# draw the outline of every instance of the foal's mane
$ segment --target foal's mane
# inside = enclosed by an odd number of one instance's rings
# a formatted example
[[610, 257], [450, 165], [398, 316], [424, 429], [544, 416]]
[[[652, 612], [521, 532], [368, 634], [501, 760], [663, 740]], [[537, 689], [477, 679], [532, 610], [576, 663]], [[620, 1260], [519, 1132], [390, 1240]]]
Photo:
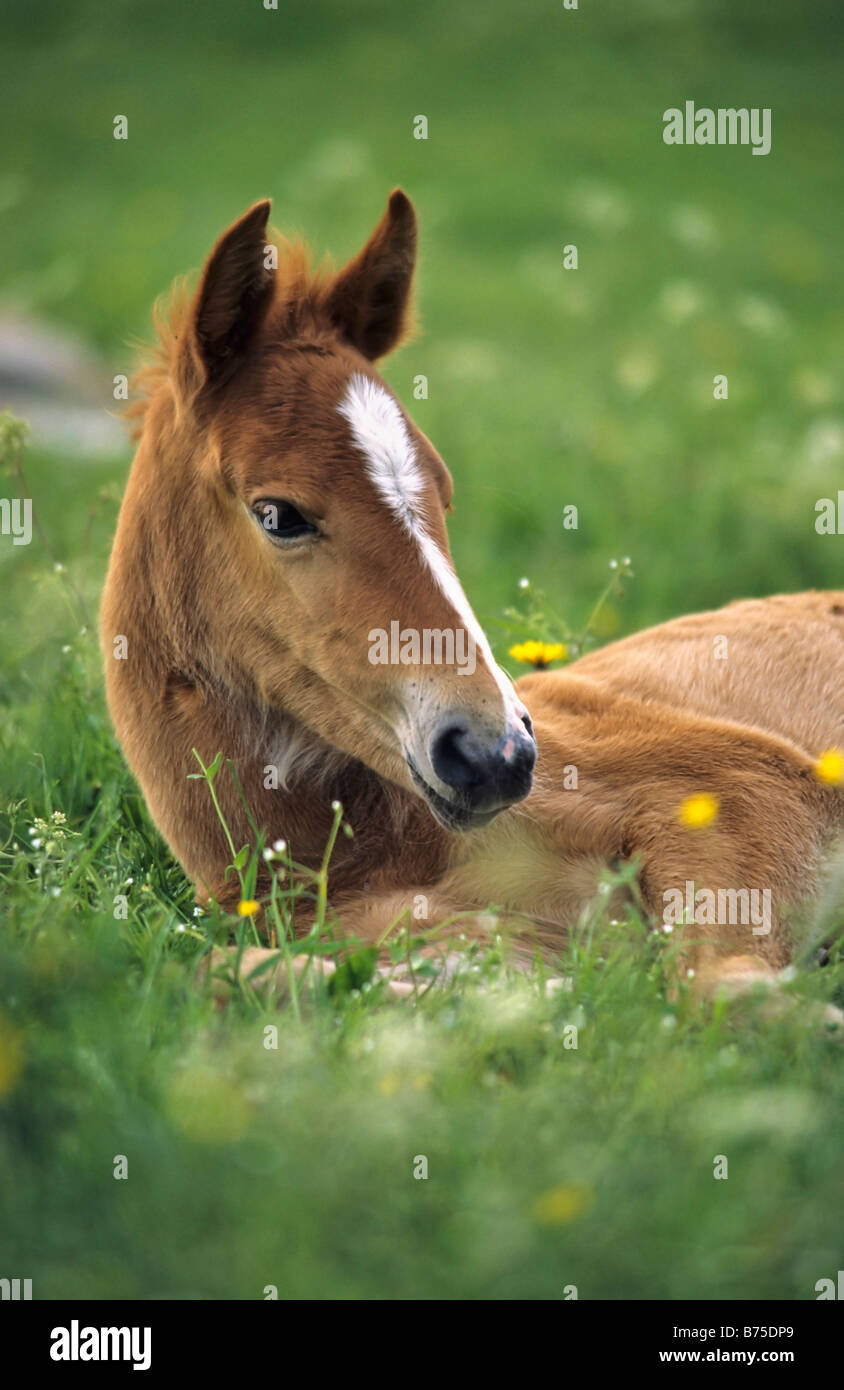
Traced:
[[[323, 306], [333, 273], [332, 262], [327, 258], [313, 269], [311, 250], [302, 239], [289, 239], [268, 233], [268, 242], [278, 249], [278, 267], [275, 274], [273, 299], [265, 319], [284, 340], [320, 340], [332, 326]], [[132, 442], [137, 443], [142, 433], [150, 404], [172, 378], [175, 357], [180, 350], [194, 309], [197, 290], [189, 277], [179, 277], [171, 288], [156, 300], [152, 312], [155, 341], [151, 344], [138, 339], [130, 343], [141, 359], [130, 380], [132, 398], [122, 414], [128, 425]]]

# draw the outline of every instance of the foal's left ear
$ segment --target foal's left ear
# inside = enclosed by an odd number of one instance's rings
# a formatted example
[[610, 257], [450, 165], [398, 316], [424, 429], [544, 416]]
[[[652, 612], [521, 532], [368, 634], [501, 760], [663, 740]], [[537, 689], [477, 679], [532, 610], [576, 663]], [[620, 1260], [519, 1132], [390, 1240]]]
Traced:
[[411, 286], [416, 261], [417, 239], [417, 221], [413, 204], [400, 188], [391, 193], [384, 215], [363, 250], [339, 274], [328, 290], [325, 305], [331, 319], [344, 338], [370, 360], [378, 359], [395, 347], [407, 327]]
[[266, 230], [271, 204], [265, 200], [255, 204], [220, 237], [206, 264], [189, 315], [186, 341], [183, 345], [180, 364], [181, 383], [188, 395], [196, 396], [205, 386], [214, 387], [226, 380], [236, 369], [273, 296], [274, 272], [266, 267]]

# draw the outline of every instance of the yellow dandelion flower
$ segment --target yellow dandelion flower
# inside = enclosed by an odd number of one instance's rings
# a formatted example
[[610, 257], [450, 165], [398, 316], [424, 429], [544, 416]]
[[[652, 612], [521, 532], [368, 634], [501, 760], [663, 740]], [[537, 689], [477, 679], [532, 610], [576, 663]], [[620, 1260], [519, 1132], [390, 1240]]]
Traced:
[[844, 781], [844, 752], [837, 748], [829, 748], [822, 753], [815, 763], [814, 770], [817, 777], [822, 781], [830, 785], [837, 785]]
[[562, 1225], [570, 1223], [589, 1210], [594, 1202], [594, 1189], [587, 1183], [573, 1183], [552, 1188], [541, 1194], [533, 1203], [532, 1212], [533, 1219], [540, 1225]]
[[529, 640], [525, 642], [516, 644], [509, 649], [509, 655], [521, 663], [533, 666], [537, 669], [545, 669], [551, 662], [564, 659], [567, 655], [567, 649], [563, 643], [547, 643], [536, 640]]
[[678, 818], [682, 824], [690, 828], [701, 828], [710, 825], [717, 816], [719, 808], [719, 798], [709, 793], [700, 793], [687, 797], [680, 805], [678, 811]]
[[256, 914], [260, 909], [260, 905], [257, 901], [246, 899], [239, 902], [237, 910], [238, 914], [242, 917], [250, 916]]
[[389, 1097], [397, 1093], [401, 1086], [401, 1078], [397, 1073], [393, 1072], [385, 1075], [378, 1083], [378, 1089], [382, 1095]]

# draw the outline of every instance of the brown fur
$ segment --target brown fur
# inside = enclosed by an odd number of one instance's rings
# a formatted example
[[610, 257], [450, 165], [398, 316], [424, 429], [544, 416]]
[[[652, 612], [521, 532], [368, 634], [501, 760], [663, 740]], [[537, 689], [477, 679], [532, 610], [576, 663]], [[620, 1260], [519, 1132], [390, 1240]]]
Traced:
[[[207, 762], [220, 750], [234, 761], [255, 816], [270, 838], [285, 837], [299, 862], [317, 865], [338, 798], [356, 835], [341, 839], [333, 862], [331, 898], [347, 930], [374, 940], [422, 892], [429, 898], [429, 923], [496, 903], [521, 925], [525, 950], [537, 940], [550, 955], [594, 892], [602, 866], [639, 856], [644, 905], [660, 919], [665, 891], [691, 880], [710, 889], [771, 888], [775, 923], [769, 936], [752, 936], [749, 927], [697, 928], [688, 956], [703, 988], [769, 973], [790, 960], [789, 912], [815, 891], [821, 855], [844, 815], [843, 791], [819, 783], [812, 764], [823, 748], [844, 743], [844, 593], [795, 595], [743, 602], [653, 628], [583, 658], [562, 672], [528, 675], [516, 687], [533, 718], [540, 755], [532, 793], [486, 827], [461, 835], [439, 825], [411, 781], [395, 728], [453, 706], [485, 728], [500, 697], [486, 668], [462, 680], [450, 669], [372, 668], [364, 658], [366, 633], [395, 613], [418, 628], [448, 626], [453, 613], [374, 494], [336, 406], [351, 374], [376, 375], [372, 364], [406, 333], [417, 234], [412, 204], [397, 190], [372, 238], [343, 272], [311, 274], [303, 247], [283, 247], [277, 275], [263, 268], [268, 204], [257, 204], [217, 242], [193, 297], [181, 290], [160, 326], [158, 358], [141, 373], [142, 401], [132, 408], [139, 442], [118, 526], [100, 617], [109, 703], [118, 735], [157, 824], [201, 893], [231, 905], [234, 891], [223, 879], [230, 855], [204, 783], [190, 780], [195, 746]], [[327, 540], [291, 560], [259, 534], [247, 510], [259, 496], [288, 497], [324, 524]], [[407, 421], [426, 481], [426, 527], [446, 556], [451, 477], [428, 440]], [[680, 825], [676, 811], [683, 798], [703, 790], [720, 798], [714, 825], [695, 831]], [[237, 844], [251, 836], [234, 784], [222, 773], [215, 784]], [[267, 791], [263, 769], [275, 761], [287, 763], [287, 786]], [[729, 660], [714, 660], [713, 640], [728, 638]], [[578, 790], [564, 789], [565, 767], [578, 767]], [[128, 660], [113, 659], [116, 636], [128, 641]]]

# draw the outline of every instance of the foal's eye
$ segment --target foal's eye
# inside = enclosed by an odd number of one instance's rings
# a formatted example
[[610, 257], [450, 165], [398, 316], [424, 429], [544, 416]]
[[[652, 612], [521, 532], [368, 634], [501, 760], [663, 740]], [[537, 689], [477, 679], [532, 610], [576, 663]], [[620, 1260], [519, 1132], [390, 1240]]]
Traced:
[[281, 540], [288, 540], [318, 534], [318, 528], [306, 519], [293, 504], [282, 500], [262, 500], [252, 506], [253, 514], [270, 537]]

